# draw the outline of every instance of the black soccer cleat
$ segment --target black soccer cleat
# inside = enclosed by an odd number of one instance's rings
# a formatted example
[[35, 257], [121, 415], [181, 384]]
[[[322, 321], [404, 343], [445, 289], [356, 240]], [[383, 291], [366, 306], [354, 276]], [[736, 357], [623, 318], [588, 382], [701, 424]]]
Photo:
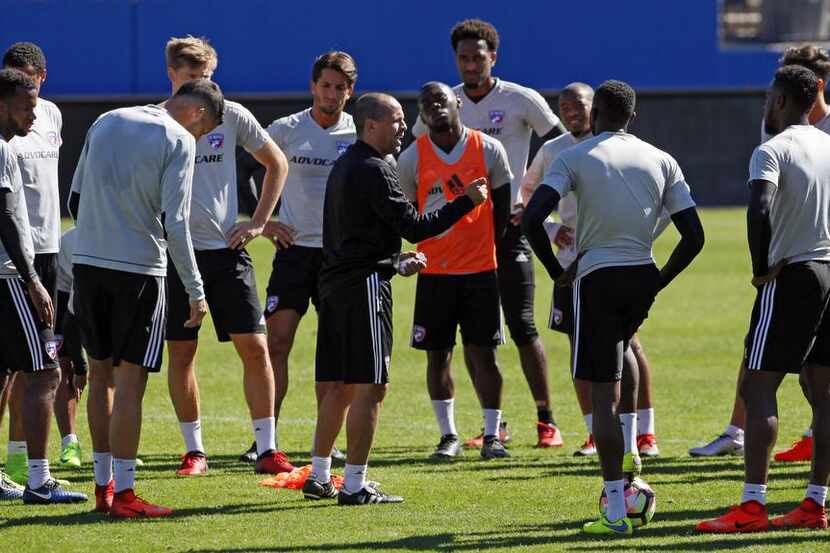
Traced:
[[347, 493], [341, 489], [338, 496], [338, 505], [344, 506], [361, 505], [388, 503], [401, 503], [405, 500], [399, 496], [389, 495], [379, 491], [376, 488], [370, 487], [367, 483], [359, 492], [352, 494]]
[[324, 483], [318, 482], [309, 477], [305, 482], [302, 490], [304, 498], [311, 500], [333, 499], [338, 497], [338, 491], [331, 480]]
[[462, 451], [460, 441], [457, 435], [453, 434], [448, 434], [441, 437], [440, 441], [435, 450], [430, 457], [436, 460], [450, 460], [461, 455]]
[[510, 454], [504, 447], [501, 441], [495, 436], [484, 436], [483, 443], [480, 452], [481, 457], [486, 460], [500, 458], [509, 458]]
[[257, 446], [255, 440], [248, 450], [241, 454], [239, 458], [240, 461], [253, 464], [256, 463], [258, 457], [257, 452]]

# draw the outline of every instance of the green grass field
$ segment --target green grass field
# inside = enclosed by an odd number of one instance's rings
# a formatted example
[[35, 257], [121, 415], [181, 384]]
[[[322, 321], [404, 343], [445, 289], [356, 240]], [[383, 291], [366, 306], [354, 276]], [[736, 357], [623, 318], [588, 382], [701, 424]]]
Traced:
[[[168, 520], [114, 522], [91, 512], [92, 503], [62, 507], [32, 507], [19, 504], [0, 504], [0, 550], [18, 553], [26, 551], [190, 551], [194, 552], [341, 551], [719, 551], [740, 547], [752, 551], [827, 551], [827, 533], [794, 532], [722, 537], [697, 535], [692, 528], [698, 520], [718, 514], [740, 498], [743, 459], [692, 460], [685, 451], [721, 431], [730, 413], [735, 378], [752, 301], [743, 211], [734, 209], [702, 211], [708, 242], [697, 262], [658, 298], [640, 337], [653, 365], [657, 428], [662, 457], [644, 462], [644, 476], [656, 490], [659, 505], [653, 523], [628, 540], [590, 540], [580, 533], [581, 524], [596, 515], [601, 483], [596, 459], [575, 459], [570, 453], [584, 438], [584, 427], [569, 379], [567, 340], [544, 329], [542, 333], [550, 361], [555, 415], [567, 443], [561, 451], [535, 450], [535, 409], [511, 344], [500, 349], [499, 359], [505, 378], [504, 412], [514, 436], [510, 460], [485, 462], [473, 451], [454, 464], [430, 464], [427, 459], [439, 437], [426, 393], [424, 355], [409, 348], [415, 279], [395, 278], [395, 339], [390, 388], [370, 464], [370, 478], [381, 481], [388, 491], [405, 496], [406, 504], [345, 509], [328, 503], [304, 501], [300, 492], [262, 488], [251, 468], [235, 460], [253, 439], [242, 393], [240, 364], [230, 345], [218, 345], [209, 324], [203, 328], [198, 370], [201, 385], [204, 437], [211, 469], [205, 478], [183, 479], [174, 475], [183, 446], [167, 394], [165, 373], [151, 378], [144, 404], [144, 429], [140, 450], [147, 465], [139, 470], [138, 491], [149, 499], [176, 508], [176, 517]], [[313, 371], [316, 319], [312, 312], [301, 325], [291, 360], [291, 387], [279, 425], [280, 445], [296, 464], [306, 464], [315, 420]], [[773, 466], [769, 498], [772, 513], [788, 511], [803, 495], [809, 466]], [[790, 444], [808, 424], [809, 414], [795, 378], [788, 378], [780, 393], [782, 420], [779, 447]], [[464, 368], [456, 363], [458, 429], [465, 437], [479, 432], [481, 414]], [[251, 246], [263, 294], [274, 249], [261, 238]], [[537, 324], [545, 326], [552, 284], [537, 267]], [[90, 463], [76, 471], [55, 471], [91, 495], [94, 487]], [[661, 237], [656, 254], [662, 264], [677, 238], [672, 230]], [[79, 431], [87, 459], [91, 456], [85, 416], [79, 415]], [[57, 464], [57, 430], [53, 431], [51, 458]]]

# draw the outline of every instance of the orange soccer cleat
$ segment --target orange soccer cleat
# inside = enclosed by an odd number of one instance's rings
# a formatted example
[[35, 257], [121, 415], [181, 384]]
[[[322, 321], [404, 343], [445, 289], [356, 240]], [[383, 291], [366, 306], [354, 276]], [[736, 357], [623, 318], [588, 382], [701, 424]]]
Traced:
[[717, 518], [700, 522], [696, 527], [697, 531], [708, 533], [741, 533], [766, 531], [769, 526], [769, 522], [765, 506], [756, 501], [750, 501], [734, 506], [725, 514]]
[[637, 447], [641, 457], [656, 457], [660, 454], [655, 434], [649, 433], [637, 435]]
[[813, 440], [811, 436], [803, 436], [800, 440], [796, 441], [789, 449], [776, 453], [774, 456], [775, 461], [784, 462], [806, 462], [812, 460], [813, 446]]
[[128, 489], [115, 494], [113, 500], [109, 513], [112, 518], [155, 518], [169, 516], [174, 512], [170, 509], [162, 506], [152, 504], [137, 496], [132, 489]]
[[796, 529], [800, 528], [819, 529], [825, 529], [829, 526], [825, 507], [819, 505], [810, 498], [805, 498], [794, 510], [782, 516], [776, 517], [770, 520], [770, 524], [777, 529]]
[[547, 423], [539, 421], [537, 424], [537, 432], [538, 440], [536, 446], [538, 448], [542, 448], [563, 447], [563, 441], [561, 433], [557, 426], [552, 423]]
[[208, 470], [207, 460], [205, 455], [200, 452], [189, 452], [182, 457], [182, 462], [180, 467], [177, 471], [177, 475], [182, 476], [196, 476], [205, 475]]
[[95, 489], [95, 494], [96, 502], [95, 511], [102, 513], [109, 513], [113, 502], [114, 492], [114, 481], [110, 480], [107, 485], [101, 486], [96, 484]]

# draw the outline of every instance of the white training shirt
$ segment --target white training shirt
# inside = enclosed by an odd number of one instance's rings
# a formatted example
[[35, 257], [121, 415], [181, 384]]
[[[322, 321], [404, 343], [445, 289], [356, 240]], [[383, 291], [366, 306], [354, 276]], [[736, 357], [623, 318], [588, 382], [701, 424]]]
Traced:
[[[33, 264], [34, 258], [34, 250], [24, 194], [21, 174], [16, 153], [9, 143], [0, 135], [0, 189], [8, 191], [12, 195], [9, 199], [16, 204], [14, 216], [22, 233], [21, 239], [24, 254]], [[18, 278], [19, 272], [10, 258], [1, 241], [0, 244], [0, 279]]]
[[830, 260], [830, 154], [830, 135], [812, 125], [792, 125], [756, 148], [750, 161], [749, 181], [764, 180], [777, 186], [770, 210], [771, 234], [768, 262], [770, 268], [782, 259], [787, 259], [789, 263], [813, 260]]
[[58, 253], [61, 231], [60, 220], [60, 197], [58, 177], [58, 167], [59, 149], [62, 143], [61, 135], [62, 123], [61, 112], [55, 104], [42, 98], [38, 98], [35, 110], [36, 119], [32, 130], [25, 136], [15, 137], [10, 143], [16, 152], [22, 177], [35, 254], [50, 253]]
[[281, 198], [279, 220], [297, 230], [294, 244], [305, 247], [322, 248], [323, 207], [328, 176], [334, 163], [356, 139], [356, 131], [352, 116], [343, 112], [337, 124], [324, 129], [312, 118], [312, 109], [308, 109], [276, 120], [265, 130], [286, 155], [289, 165], [289, 170]]
[[[559, 123], [559, 119], [552, 111], [544, 98], [535, 90], [510, 82], [498, 79], [492, 90], [476, 103], [466, 95], [463, 84], [456, 85], [453, 90], [462, 103], [460, 110], [461, 121], [465, 126], [479, 130], [501, 142], [507, 153], [513, 178], [511, 185], [511, 196], [513, 205], [521, 203], [520, 188], [527, 164], [529, 155], [531, 132], [533, 131], [540, 137], [546, 135]], [[419, 116], [411, 132], [417, 137], [425, 133], [427, 128]]]
[[573, 191], [578, 207], [576, 234], [577, 251], [584, 255], [579, 263], [577, 279], [603, 267], [637, 265], [653, 263], [652, 248], [656, 230], [663, 208], [671, 215], [694, 206], [689, 187], [676, 161], [668, 154], [630, 134], [623, 132], [604, 132], [562, 151], [543, 177], [544, 184], [552, 187], [563, 197]]

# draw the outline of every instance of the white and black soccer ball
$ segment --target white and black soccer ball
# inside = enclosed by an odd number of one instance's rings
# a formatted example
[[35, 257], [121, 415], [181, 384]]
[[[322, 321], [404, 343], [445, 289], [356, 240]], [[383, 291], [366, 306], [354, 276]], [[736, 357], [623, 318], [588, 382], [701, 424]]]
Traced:
[[[634, 527], [639, 527], [644, 526], [650, 522], [655, 514], [656, 506], [656, 494], [646, 481], [640, 478], [635, 478], [625, 484], [624, 491], [627, 511], [627, 515], [632, 522]], [[599, 505], [601, 513], [605, 516], [608, 501], [604, 487], [599, 500]]]

